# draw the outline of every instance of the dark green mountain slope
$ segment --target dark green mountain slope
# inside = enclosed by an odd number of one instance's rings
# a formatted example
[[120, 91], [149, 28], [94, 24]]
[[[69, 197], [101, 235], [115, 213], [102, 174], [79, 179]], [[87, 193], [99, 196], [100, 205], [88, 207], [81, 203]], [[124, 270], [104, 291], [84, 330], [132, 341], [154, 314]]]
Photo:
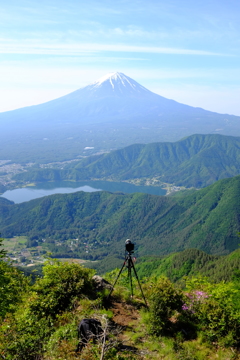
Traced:
[[216, 135], [193, 135], [174, 143], [169, 143], [137, 144], [105, 154], [86, 158], [78, 162], [70, 163], [64, 170], [48, 169], [35, 170], [31, 172], [17, 175], [18, 180], [34, 181], [65, 180], [86, 180], [98, 178], [105, 178], [115, 180], [125, 180], [137, 178], [146, 178], [159, 177], [161, 181], [189, 187], [195, 187], [200, 188], [211, 184], [220, 179], [236, 176], [240, 173], [240, 138], [236, 137]]
[[209, 253], [223, 253], [227, 250], [232, 251], [238, 247], [239, 239], [236, 235], [239, 228], [240, 212], [240, 177], [238, 176], [231, 179], [225, 179], [217, 182], [206, 188], [184, 197], [179, 202], [186, 210], [178, 223], [174, 226], [174, 230], [180, 234], [184, 242], [184, 247], [195, 247], [203, 249]]
[[200, 250], [194, 249], [187, 249], [181, 252], [161, 257], [146, 257], [140, 258], [137, 262], [136, 267], [139, 278], [155, 276], [158, 277], [164, 275], [174, 282], [181, 280], [185, 276], [195, 276], [199, 275], [206, 276], [213, 282], [230, 281], [240, 273], [240, 251], [239, 249], [226, 256], [218, 256], [210, 255]]
[[[189, 248], [197, 248], [213, 254], [226, 254], [238, 248], [239, 240], [238, 233], [240, 229], [240, 176], [219, 181], [208, 187], [183, 197], [164, 197], [138, 193], [125, 195], [120, 193], [97, 192], [91, 193], [80, 192], [71, 194], [55, 195], [19, 204], [13, 204], [4, 199], [0, 199], [0, 227], [2, 236], [25, 235], [51, 239], [65, 243], [67, 239], [79, 238], [79, 246], [74, 251], [74, 255], [83, 256], [92, 259], [98, 259], [110, 255], [122, 257], [124, 249], [124, 239], [129, 238], [136, 242], [138, 254], [142, 255], [153, 254], [166, 254]], [[56, 256], [60, 255], [57, 245], [53, 250]], [[89, 251], [86, 256], [84, 243], [88, 243]], [[73, 251], [69, 249], [69, 255], [73, 256]]]

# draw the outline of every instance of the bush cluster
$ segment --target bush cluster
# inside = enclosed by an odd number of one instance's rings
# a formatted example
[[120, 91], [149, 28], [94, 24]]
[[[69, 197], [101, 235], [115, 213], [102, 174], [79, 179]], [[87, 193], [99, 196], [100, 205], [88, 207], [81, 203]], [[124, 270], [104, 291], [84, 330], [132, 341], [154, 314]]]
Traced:
[[238, 347], [240, 343], [240, 292], [238, 286], [234, 282], [227, 283], [223, 282], [216, 284], [212, 284], [205, 278], [194, 278], [186, 281], [186, 288], [184, 291], [176, 288], [167, 278], [159, 278], [151, 287], [149, 291], [149, 301], [150, 305], [147, 323], [149, 333], [156, 336], [165, 335], [175, 335], [180, 331], [186, 337], [192, 337], [193, 333], [196, 336], [201, 333], [202, 338], [212, 343], [217, 343], [226, 346]]
[[149, 313], [148, 326], [150, 334], [158, 336], [171, 333], [173, 330], [174, 321], [174, 317], [180, 312], [183, 305], [183, 295], [180, 290], [176, 289], [172, 283], [166, 278], [159, 278], [156, 282], [152, 283], [149, 293], [149, 304], [150, 302]]
[[56, 330], [59, 317], [64, 311], [73, 309], [77, 301], [79, 302], [82, 298], [88, 296], [93, 299], [94, 295], [92, 281], [93, 270], [84, 268], [78, 264], [70, 263], [63, 263], [56, 261], [48, 261], [43, 269], [44, 276], [38, 279], [33, 286], [29, 286], [26, 290], [26, 295], [22, 295], [22, 303], [18, 301], [18, 306], [13, 314], [6, 314], [0, 330], [0, 350], [4, 352], [4, 356], [8, 359], [35, 360], [42, 357], [47, 343], [51, 336]]

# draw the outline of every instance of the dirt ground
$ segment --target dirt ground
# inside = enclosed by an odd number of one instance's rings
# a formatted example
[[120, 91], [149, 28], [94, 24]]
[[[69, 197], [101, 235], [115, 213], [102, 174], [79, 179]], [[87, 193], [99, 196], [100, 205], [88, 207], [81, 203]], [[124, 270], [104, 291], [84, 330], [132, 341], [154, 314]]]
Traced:
[[114, 323], [117, 329], [117, 336], [118, 340], [122, 343], [122, 348], [128, 349], [134, 351], [138, 350], [131, 346], [134, 344], [132, 343], [130, 334], [134, 332], [138, 322], [139, 322], [139, 317], [140, 319], [139, 313], [134, 306], [125, 302], [113, 302], [112, 306], [110, 310], [113, 312], [113, 316], [112, 320]]
[[118, 333], [117, 337], [121, 344], [122, 351], [129, 351], [136, 355], [136, 359], [140, 360], [145, 359], [145, 355], [149, 353], [147, 350], [139, 350], [131, 339], [131, 335], [136, 332], [136, 328], [138, 327], [140, 318], [139, 311], [132, 305], [128, 303], [124, 302], [120, 302], [114, 301], [110, 309], [113, 313], [113, 321], [120, 331]]
[[134, 327], [134, 325], [139, 319], [139, 314], [137, 310], [130, 304], [128, 304], [124, 302], [114, 302], [111, 308], [110, 309], [113, 313], [114, 315], [112, 320], [113, 320], [115, 324], [125, 328], [128, 327]]

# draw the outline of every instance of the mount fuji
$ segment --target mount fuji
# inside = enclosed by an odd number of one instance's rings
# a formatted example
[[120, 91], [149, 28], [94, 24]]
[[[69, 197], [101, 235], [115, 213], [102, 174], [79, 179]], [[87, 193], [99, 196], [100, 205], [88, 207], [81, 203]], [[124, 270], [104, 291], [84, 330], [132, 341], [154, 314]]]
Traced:
[[240, 136], [240, 117], [214, 113], [200, 108], [196, 108], [167, 99], [150, 91], [123, 73], [110, 73], [91, 84], [55, 100], [42, 104], [6, 112], [0, 114], [0, 159], [19, 159], [19, 152], [30, 160], [32, 155], [34, 159], [41, 157], [42, 151], [46, 151], [46, 157], [53, 156], [53, 159], [71, 158], [85, 153], [85, 149], [92, 148], [96, 152], [119, 148], [135, 143], [144, 143], [164, 141], [176, 141], [183, 137], [197, 133], [205, 134], [212, 133]]
[[178, 103], [176, 101], [167, 99], [150, 91], [123, 73], [116, 72], [110, 73], [91, 84], [67, 95], [40, 105], [32, 106], [0, 114], [0, 122], [3, 121], [4, 117], [15, 118], [19, 124], [26, 122], [34, 125], [38, 125], [47, 121], [48, 126], [53, 123], [76, 122], [80, 124], [104, 121], [118, 119], [124, 120], [134, 117], [144, 118], [149, 116], [153, 116], [159, 118], [163, 116], [182, 115], [208, 115], [212, 114], [211, 112]]

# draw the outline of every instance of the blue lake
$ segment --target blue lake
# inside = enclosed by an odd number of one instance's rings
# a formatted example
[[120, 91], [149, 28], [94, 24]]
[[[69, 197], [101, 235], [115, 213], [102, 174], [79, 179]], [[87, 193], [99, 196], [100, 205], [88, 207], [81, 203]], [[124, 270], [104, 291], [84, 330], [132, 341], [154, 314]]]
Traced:
[[60, 182], [50, 182], [40, 183], [35, 186], [25, 187], [7, 191], [1, 195], [3, 197], [16, 203], [20, 203], [34, 199], [54, 194], [62, 194], [71, 193], [79, 191], [89, 192], [100, 191], [118, 192], [129, 193], [134, 193], [138, 192], [151, 194], [154, 195], [165, 195], [167, 191], [159, 187], [147, 186], [138, 186], [131, 184], [123, 182], [92, 181], [80, 182], [76, 182], [62, 181]]

